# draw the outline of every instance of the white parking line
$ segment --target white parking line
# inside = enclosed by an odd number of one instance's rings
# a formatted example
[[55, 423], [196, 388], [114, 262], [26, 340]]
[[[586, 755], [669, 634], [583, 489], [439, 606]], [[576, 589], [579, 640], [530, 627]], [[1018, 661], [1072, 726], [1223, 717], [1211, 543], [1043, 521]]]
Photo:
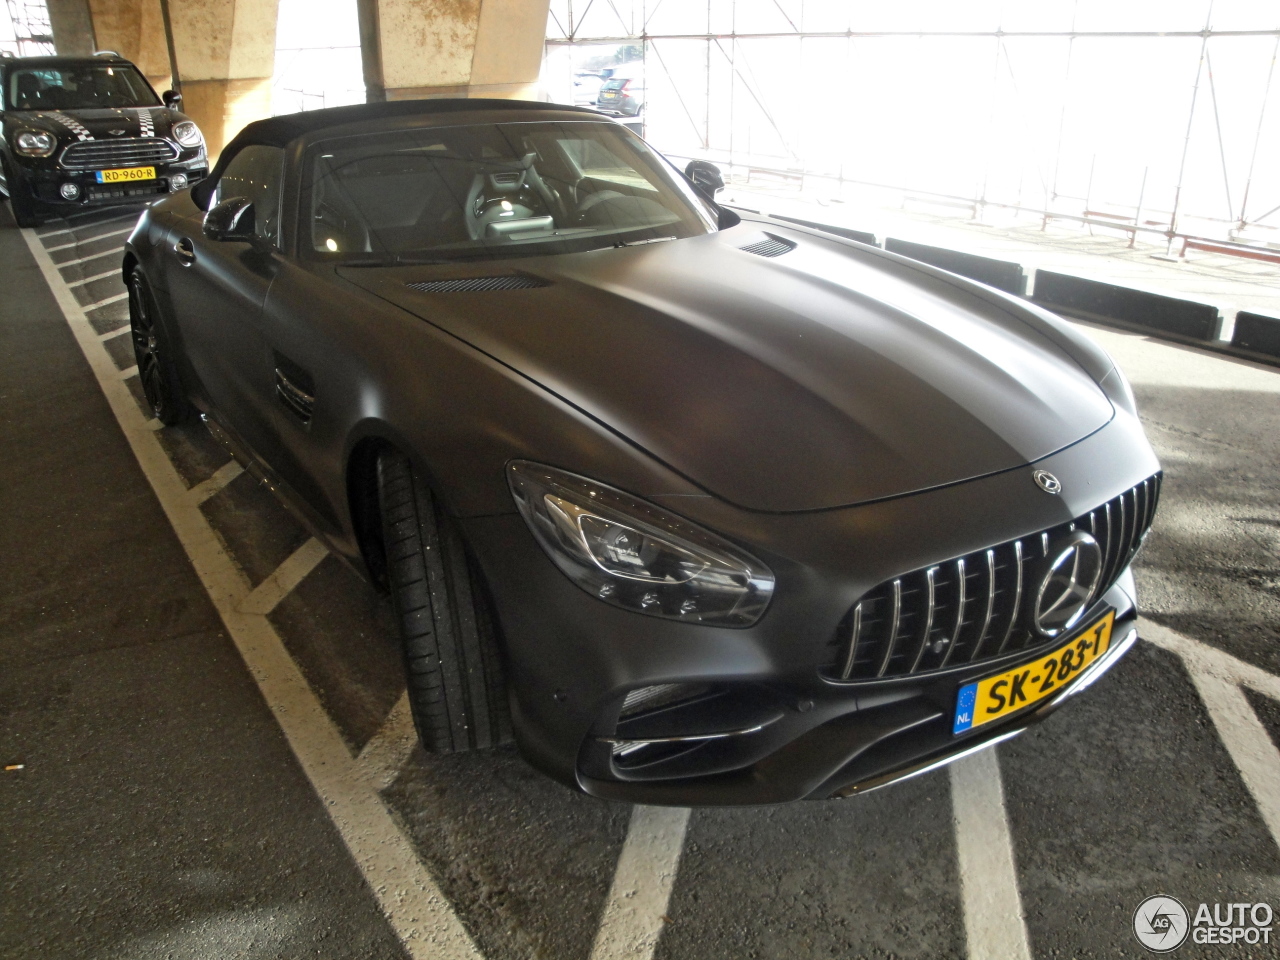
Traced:
[[[106, 219], [90, 224], [66, 228], [37, 235], [41, 241], [50, 237], [74, 232], [77, 230], [88, 230], [94, 227], [126, 219], [138, 220], [139, 215], [128, 214]], [[98, 238], [88, 238], [79, 242], [87, 242], [92, 239]]]
[[397, 701], [379, 729], [360, 752], [357, 762], [363, 773], [376, 789], [381, 790], [391, 785], [419, 742], [410, 709], [406, 692]]
[[1218, 732], [1219, 736], [1237, 768], [1276, 844], [1280, 847], [1280, 753], [1245, 697], [1240, 685], [1248, 685], [1266, 695], [1280, 700], [1280, 679], [1222, 651], [1149, 621], [1140, 622], [1140, 632], [1144, 638], [1180, 656]]
[[72, 281], [64, 280], [68, 287], [73, 287], [82, 286], [100, 280], [112, 277], [119, 277], [121, 273], [120, 267], [110, 271]]
[[328, 554], [328, 550], [316, 538], [310, 538], [284, 561], [240, 603], [241, 612], [266, 615], [273, 611], [278, 604], [303, 581]]
[[1030, 952], [1004, 799], [1000, 769], [995, 749], [986, 749], [951, 764], [949, 769], [968, 958], [972, 960], [1030, 960]]
[[[83, 240], [78, 239], [70, 243], [64, 244], [54, 247], [47, 247], [46, 252], [51, 253], [73, 248], [81, 245], [128, 234], [134, 229], [132, 226], [124, 229], [104, 234]], [[54, 234], [49, 234], [45, 236], [51, 236]]]
[[121, 246], [108, 249], [102, 252], [83, 257], [78, 259], [58, 262], [56, 265], [59, 269], [71, 266], [79, 265], [100, 258], [118, 254], [124, 251], [125, 247]]
[[341, 735], [265, 615], [242, 612], [240, 606], [250, 593], [249, 585], [196, 504], [97, 337], [78, 303], [32, 229], [23, 229], [23, 235], [101, 387], [134, 454], [261, 693], [382, 910], [412, 960], [475, 960], [480, 956], [471, 938], [351, 755]]
[[85, 304], [83, 309], [86, 311], [99, 308], [128, 298], [129, 294], [125, 291], [91, 303]]
[[628, 831], [594, 944], [590, 960], [649, 960], [653, 955], [665, 922], [668, 904], [683, 848], [690, 812], [687, 808], [654, 807], [637, 805], [633, 809]]
[[219, 492], [244, 472], [240, 464], [236, 460], [231, 460], [218, 469], [206, 480], [190, 488], [188, 494], [194, 503], [201, 504]]
[[118, 371], [118, 376], [120, 380], [128, 380], [138, 375], [139, 371], [136, 365], [131, 366]]

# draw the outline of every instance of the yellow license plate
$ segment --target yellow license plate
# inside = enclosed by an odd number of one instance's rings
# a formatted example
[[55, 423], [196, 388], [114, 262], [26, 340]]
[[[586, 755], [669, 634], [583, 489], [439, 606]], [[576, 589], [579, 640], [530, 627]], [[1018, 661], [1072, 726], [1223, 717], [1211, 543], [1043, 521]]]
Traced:
[[1018, 711], [1047, 697], [1066, 686], [1086, 668], [1104, 654], [1109, 646], [1115, 615], [1114, 610], [1073, 636], [1072, 640], [1036, 661], [966, 685], [960, 689], [952, 732], [958, 734]]
[[117, 183], [141, 181], [156, 179], [155, 166], [103, 170], [97, 172], [96, 178], [98, 183]]

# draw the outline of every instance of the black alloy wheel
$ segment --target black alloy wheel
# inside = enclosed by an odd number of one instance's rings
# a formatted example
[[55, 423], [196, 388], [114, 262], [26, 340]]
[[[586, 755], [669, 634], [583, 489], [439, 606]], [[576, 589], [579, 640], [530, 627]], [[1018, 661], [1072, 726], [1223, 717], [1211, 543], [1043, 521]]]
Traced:
[[25, 195], [25, 189], [21, 181], [15, 174], [11, 165], [7, 159], [0, 158], [4, 166], [6, 189], [12, 212], [18, 227], [23, 228], [33, 228], [39, 226], [41, 221], [36, 212], [35, 202]]
[[191, 416], [192, 408], [182, 391], [167, 339], [158, 318], [155, 302], [145, 278], [139, 270], [134, 270], [129, 276], [128, 287], [131, 334], [139, 377], [146, 399], [155, 417], [167, 426], [178, 424]]
[[468, 554], [456, 523], [449, 518], [405, 455], [390, 449], [377, 457], [377, 480], [387, 572], [405, 664], [409, 704], [421, 743], [433, 753], [454, 753], [495, 747], [512, 739], [502, 664], [484, 584]]

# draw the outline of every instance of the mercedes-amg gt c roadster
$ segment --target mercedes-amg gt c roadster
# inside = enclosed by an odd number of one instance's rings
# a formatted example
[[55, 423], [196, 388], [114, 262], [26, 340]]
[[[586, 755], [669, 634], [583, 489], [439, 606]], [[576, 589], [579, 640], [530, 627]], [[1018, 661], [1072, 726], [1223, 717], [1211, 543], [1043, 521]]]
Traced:
[[464, 751], [515, 740], [530, 764], [594, 796], [655, 804], [750, 804], [853, 795], [935, 767], [1026, 729], [1103, 674], [1137, 639], [1132, 562], [1154, 517], [1161, 479], [1124, 376], [1086, 335], [1029, 302], [867, 245], [717, 204], [718, 170], [697, 160], [683, 173], [624, 127], [587, 109], [510, 101], [441, 100], [342, 107], [251, 123], [223, 152], [208, 180], [153, 204], [131, 235], [124, 262], [138, 365], [153, 413], [167, 425], [196, 414], [329, 545], [393, 598], [416, 727], [427, 750]]

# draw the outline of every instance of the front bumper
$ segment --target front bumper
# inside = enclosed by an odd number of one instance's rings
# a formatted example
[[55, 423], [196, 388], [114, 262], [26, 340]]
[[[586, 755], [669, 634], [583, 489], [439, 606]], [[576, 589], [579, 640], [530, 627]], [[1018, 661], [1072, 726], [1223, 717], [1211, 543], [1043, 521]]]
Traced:
[[[161, 197], [173, 192], [171, 178], [179, 173], [187, 178], [187, 186], [192, 186], [207, 176], [209, 171], [208, 159], [203, 150], [191, 149], [183, 152], [179, 159], [164, 163], [153, 164], [156, 175], [154, 179], [129, 183], [103, 184], [97, 182], [97, 170], [66, 169], [54, 157], [38, 159], [30, 158], [15, 158], [16, 174], [19, 181], [10, 188], [20, 190], [42, 207], [52, 212], [67, 213], [80, 209], [138, 202]], [[75, 184], [79, 194], [70, 200], [61, 194], [63, 184]]]
[[[1062, 496], [1045, 495], [1031, 480], [1032, 466], [900, 499], [809, 514], [761, 515], [735, 509], [714, 498], [685, 497], [662, 504], [751, 548], [778, 576], [774, 603], [756, 626], [734, 630], [659, 620], [608, 607], [578, 589], [550, 563], [518, 516], [492, 516], [464, 521], [469, 540], [489, 582], [508, 659], [514, 727], [522, 752], [534, 766], [576, 788], [599, 797], [640, 803], [683, 805], [759, 804], [849, 795], [892, 782], [1019, 731], [1041, 719], [1115, 663], [1131, 642], [1137, 614], [1127, 570], [1100, 601], [1116, 611], [1111, 652], [1056, 696], [1020, 713], [955, 737], [951, 731], [958, 687], [1044, 654], [1042, 647], [935, 672], [873, 681], [837, 682], [821, 675], [840, 620], [870, 588], [902, 573], [1067, 522], [1141, 482], [1159, 469], [1136, 419], [1121, 412], [1106, 428], [1037, 464], [1062, 480]], [[688, 740], [634, 764], [614, 750], [616, 743], [681, 737], [679, 723], [641, 729], [620, 715], [628, 693], [655, 685], [705, 686], [722, 695], [713, 708], [686, 714]]]

